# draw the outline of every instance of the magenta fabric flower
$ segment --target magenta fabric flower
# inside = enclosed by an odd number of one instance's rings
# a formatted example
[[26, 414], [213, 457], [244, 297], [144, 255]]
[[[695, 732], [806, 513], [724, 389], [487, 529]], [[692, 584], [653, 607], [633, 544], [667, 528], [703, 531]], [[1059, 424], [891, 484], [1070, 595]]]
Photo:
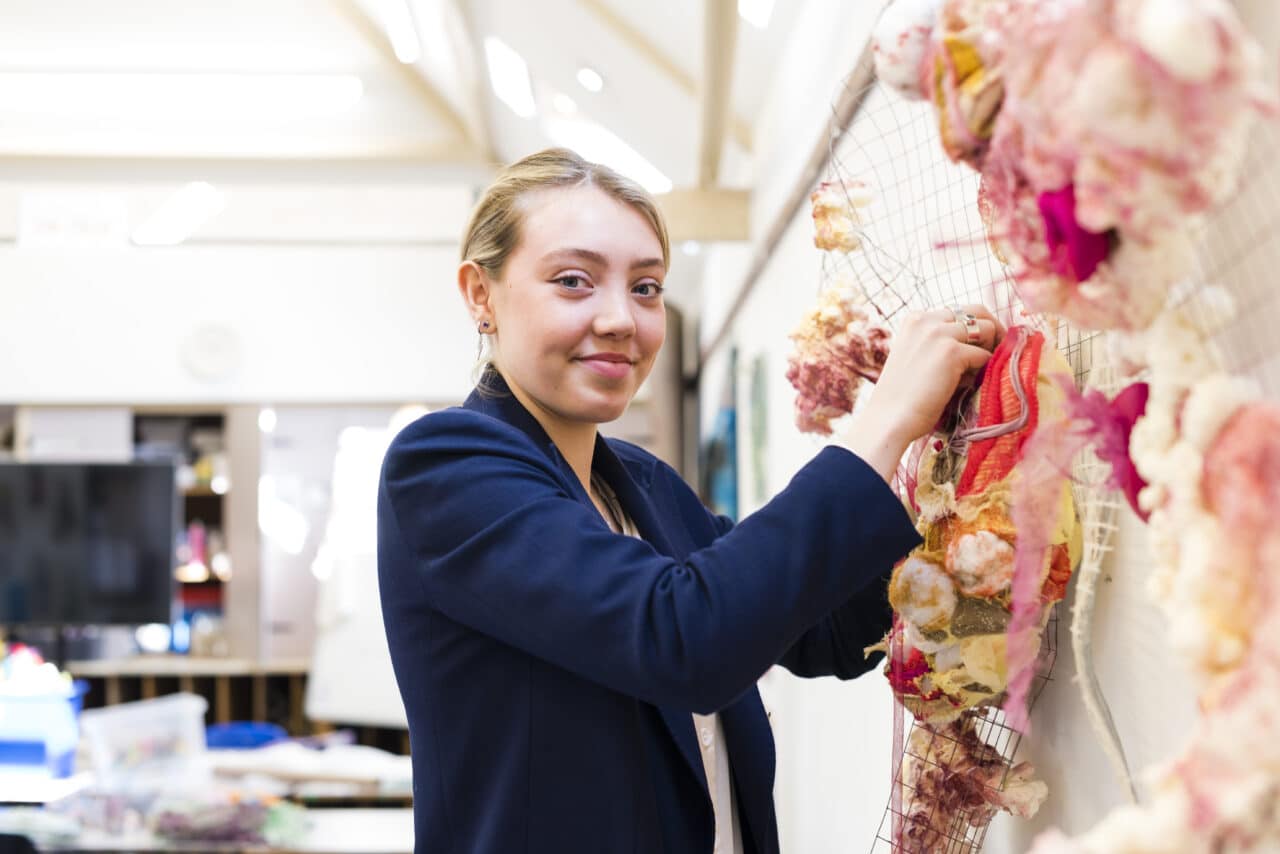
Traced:
[[1138, 500], [1140, 491], [1147, 485], [1134, 464], [1129, 449], [1131, 436], [1136, 423], [1145, 413], [1150, 391], [1148, 384], [1144, 382], [1133, 383], [1120, 391], [1110, 400], [1097, 388], [1079, 392], [1069, 377], [1059, 382], [1066, 394], [1067, 406], [1071, 417], [1077, 421], [1090, 441], [1099, 460], [1111, 468], [1108, 486], [1122, 491], [1131, 508], [1145, 523], [1151, 513], [1141, 508]]
[[1037, 201], [1044, 223], [1044, 234], [1050, 253], [1051, 265], [1055, 273], [1079, 283], [1088, 280], [1110, 253], [1111, 237], [1109, 232], [1092, 232], [1080, 225], [1075, 216], [1076, 205], [1074, 183], [1060, 189], [1039, 194]]

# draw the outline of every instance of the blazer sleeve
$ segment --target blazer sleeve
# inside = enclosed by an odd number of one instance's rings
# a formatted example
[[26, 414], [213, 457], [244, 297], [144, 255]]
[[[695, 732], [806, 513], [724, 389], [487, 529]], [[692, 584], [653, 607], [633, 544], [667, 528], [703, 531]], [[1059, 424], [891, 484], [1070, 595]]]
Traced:
[[639, 539], [613, 533], [594, 510], [568, 492], [549, 457], [520, 431], [496, 419], [466, 410], [447, 410], [422, 419], [395, 439], [384, 463], [379, 501], [379, 571], [415, 577], [429, 606], [456, 621], [615, 690], [660, 705], [674, 705], [706, 713], [725, 707], [743, 692], [836, 603], [846, 601], [915, 546], [919, 539], [899, 501], [871, 468], [847, 450], [826, 448], [772, 501], [708, 546], [676, 561]]
[[787, 649], [778, 662], [796, 675], [805, 677], [834, 676], [841, 679], [852, 679], [872, 669], [883, 655], [876, 653], [869, 657], [863, 653], [865, 648], [880, 641], [892, 625], [892, 611], [888, 601], [889, 572], [882, 575], [855, 593], [844, 603], [803, 634], [797, 642]]
[[[872, 669], [883, 655], [877, 652], [868, 657], [864, 652], [865, 648], [880, 641], [892, 626], [892, 611], [888, 599], [888, 587], [891, 575], [891, 569], [858, 590], [842, 605], [823, 617], [784, 652], [777, 662], [797, 676], [806, 677], [834, 676], [841, 679], [853, 679]], [[708, 511], [707, 515], [717, 537], [727, 534], [736, 525], [731, 518]]]

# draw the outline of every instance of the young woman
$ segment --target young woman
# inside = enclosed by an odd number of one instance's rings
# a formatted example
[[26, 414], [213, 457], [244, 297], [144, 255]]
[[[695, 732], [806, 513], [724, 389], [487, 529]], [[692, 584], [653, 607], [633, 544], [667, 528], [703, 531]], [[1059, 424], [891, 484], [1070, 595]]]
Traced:
[[754, 682], [776, 662], [803, 676], [855, 677], [871, 667], [861, 651], [888, 629], [887, 573], [920, 541], [888, 480], [910, 441], [930, 430], [964, 375], [982, 366], [1003, 329], [981, 306], [912, 316], [902, 323], [879, 385], [846, 434], [815, 457], [775, 499], [737, 525], [709, 513], [670, 467], [633, 445], [600, 437], [597, 426], [620, 417], [653, 365], [664, 338], [663, 280], [669, 264], [668, 234], [654, 200], [630, 181], [564, 149], [529, 156], [503, 172], [478, 203], [464, 240], [457, 285], [490, 351], [485, 375], [464, 406], [427, 415], [400, 433], [386, 455], [379, 498], [379, 581], [386, 632], [411, 731], [417, 854], [548, 852], [777, 852], [773, 739]]

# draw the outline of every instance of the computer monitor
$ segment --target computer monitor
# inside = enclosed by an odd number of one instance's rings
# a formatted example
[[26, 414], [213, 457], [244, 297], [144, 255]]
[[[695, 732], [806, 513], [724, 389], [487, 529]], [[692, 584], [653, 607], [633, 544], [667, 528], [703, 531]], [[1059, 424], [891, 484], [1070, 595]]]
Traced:
[[174, 559], [180, 507], [173, 463], [142, 462], [118, 464], [0, 463], [0, 625], [129, 625], [172, 622], [175, 602]]

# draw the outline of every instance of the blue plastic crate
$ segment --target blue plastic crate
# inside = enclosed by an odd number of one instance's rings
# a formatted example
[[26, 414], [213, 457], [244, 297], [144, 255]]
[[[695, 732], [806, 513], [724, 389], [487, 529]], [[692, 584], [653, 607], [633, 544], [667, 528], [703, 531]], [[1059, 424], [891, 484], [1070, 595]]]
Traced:
[[248, 749], [260, 747], [289, 738], [287, 731], [278, 725], [260, 722], [231, 722], [211, 725], [206, 728], [206, 743], [210, 749]]

